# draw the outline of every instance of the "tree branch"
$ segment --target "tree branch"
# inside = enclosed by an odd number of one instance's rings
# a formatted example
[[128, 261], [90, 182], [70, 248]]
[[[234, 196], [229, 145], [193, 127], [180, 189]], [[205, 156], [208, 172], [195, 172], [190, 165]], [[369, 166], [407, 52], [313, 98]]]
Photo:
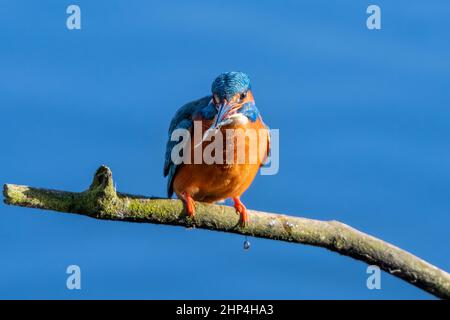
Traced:
[[116, 192], [110, 169], [102, 165], [97, 171], [89, 189], [80, 193], [43, 189], [5, 183], [3, 192], [5, 204], [80, 214], [100, 219], [175, 225], [235, 233], [257, 237], [305, 244], [322, 247], [373, 265], [377, 265], [383, 270], [441, 298], [450, 299], [450, 274], [397, 247], [336, 221], [321, 221], [278, 214], [259, 212], [249, 210], [249, 224], [245, 227], [240, 227], [239, 216], [231, 207], [196, 202], [196, 216], [192, 219], [187, 217], [181, 201], [172, 199], [150, 198]]

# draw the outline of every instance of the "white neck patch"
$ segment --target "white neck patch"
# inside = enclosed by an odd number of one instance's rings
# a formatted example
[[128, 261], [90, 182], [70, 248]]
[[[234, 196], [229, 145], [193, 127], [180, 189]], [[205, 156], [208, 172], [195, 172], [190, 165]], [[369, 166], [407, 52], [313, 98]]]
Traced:
[[248, 118], [244, 115], [240, 113], [236, 113], [232, 115], [228, 118], [233, 121], [231, 122], [234, 124], [244, 125], [248, 123], [249, 122]]

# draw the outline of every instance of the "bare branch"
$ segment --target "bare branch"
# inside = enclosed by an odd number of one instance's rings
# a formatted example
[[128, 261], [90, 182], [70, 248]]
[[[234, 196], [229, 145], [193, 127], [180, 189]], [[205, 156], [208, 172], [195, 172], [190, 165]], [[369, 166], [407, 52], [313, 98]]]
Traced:
[[80, 214], [100, 219], [185, 226], [240, 234], [263, 238], [293, 242], [322, 247], [373, 265], [377, 265], [383, 270], [441, 298], [450, 299], [450, 274], [395, 246], [336, 221], [322, 221], [290, 216], [249, 210], [249, 224], [245, 227], [240, 227], [239, 216], [232, 207], [200, 203], [196, 202], [196, 214], [194, 219], [187, 217], [181, 201], [172, 199], [151, 198], [125, 194], [116, 192], [110, 169], [102, 165], [97, 171], [89, 189], [79, 193], [44, 189], [10, 184], [4, 185], [5, 204]]

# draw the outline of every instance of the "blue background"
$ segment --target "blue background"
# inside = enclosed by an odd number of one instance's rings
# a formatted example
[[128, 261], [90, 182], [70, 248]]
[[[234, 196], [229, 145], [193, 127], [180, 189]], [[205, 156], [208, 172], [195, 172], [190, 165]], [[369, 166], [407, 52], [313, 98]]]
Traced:
[[[186, 102], [208, 94], [213, 78], [223, 71], [242, 70], [251, 76], [257, 104], [269, 126], [280, 129], [280, 172], [274, 176], [259, 176], [243, 198], [249, 208], [323, 219], [336, 219], [402, 247], [446, 270], [450, 270], [450, 200], [450, 46], [449, 27], [450, 5], [448, 1], [375, 1], [382, 8], [382, 31], [370, 31], [366, 27], [368, 1], [201, 1], [159, 1], [0, 1], [0, 126], [1, 130], [0, 183], [13, 183], [75, 191], [85, 190], [100, 163], [111, 166], [119, 191], [163, 197], [166, 183], [162, 171], [167, 126], [176, 109]], [[324, 249], [253, 238], [250, 251], [242, 250], [243, 236], [164, 226], [100, 221], [80, 216], [0, 205], [0, 298], [369, 298], [433, 298], [426, 293], [383, 272], [381, 290], [366, 289], [366, 265]], [[82, 7], [82, 29], [71, 31], [66, 28], [66, 7], [72, 3]], [[72, 263], [81, 266], [82, 290], [66, 290], [66, 267]]]

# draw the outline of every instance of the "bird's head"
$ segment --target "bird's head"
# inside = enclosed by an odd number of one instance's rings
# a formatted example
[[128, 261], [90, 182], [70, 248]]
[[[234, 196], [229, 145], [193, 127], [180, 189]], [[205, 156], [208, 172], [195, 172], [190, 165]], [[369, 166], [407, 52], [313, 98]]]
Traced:
[[211, 91], [212, 89], [212, 102], [216, 108], [217, 112], [217, 115], [212, 128], [216, 129], [226, 124], [233, 122], [233, 119], [242, 116], [247, 116], [243, 113], [246, 109], [246, 113], [251, 108], [256, 108], [253, 96], [251, 90], [250, 78], [245, 73], [239, 72], [227, 72], [221, 74], [213, 81]]

